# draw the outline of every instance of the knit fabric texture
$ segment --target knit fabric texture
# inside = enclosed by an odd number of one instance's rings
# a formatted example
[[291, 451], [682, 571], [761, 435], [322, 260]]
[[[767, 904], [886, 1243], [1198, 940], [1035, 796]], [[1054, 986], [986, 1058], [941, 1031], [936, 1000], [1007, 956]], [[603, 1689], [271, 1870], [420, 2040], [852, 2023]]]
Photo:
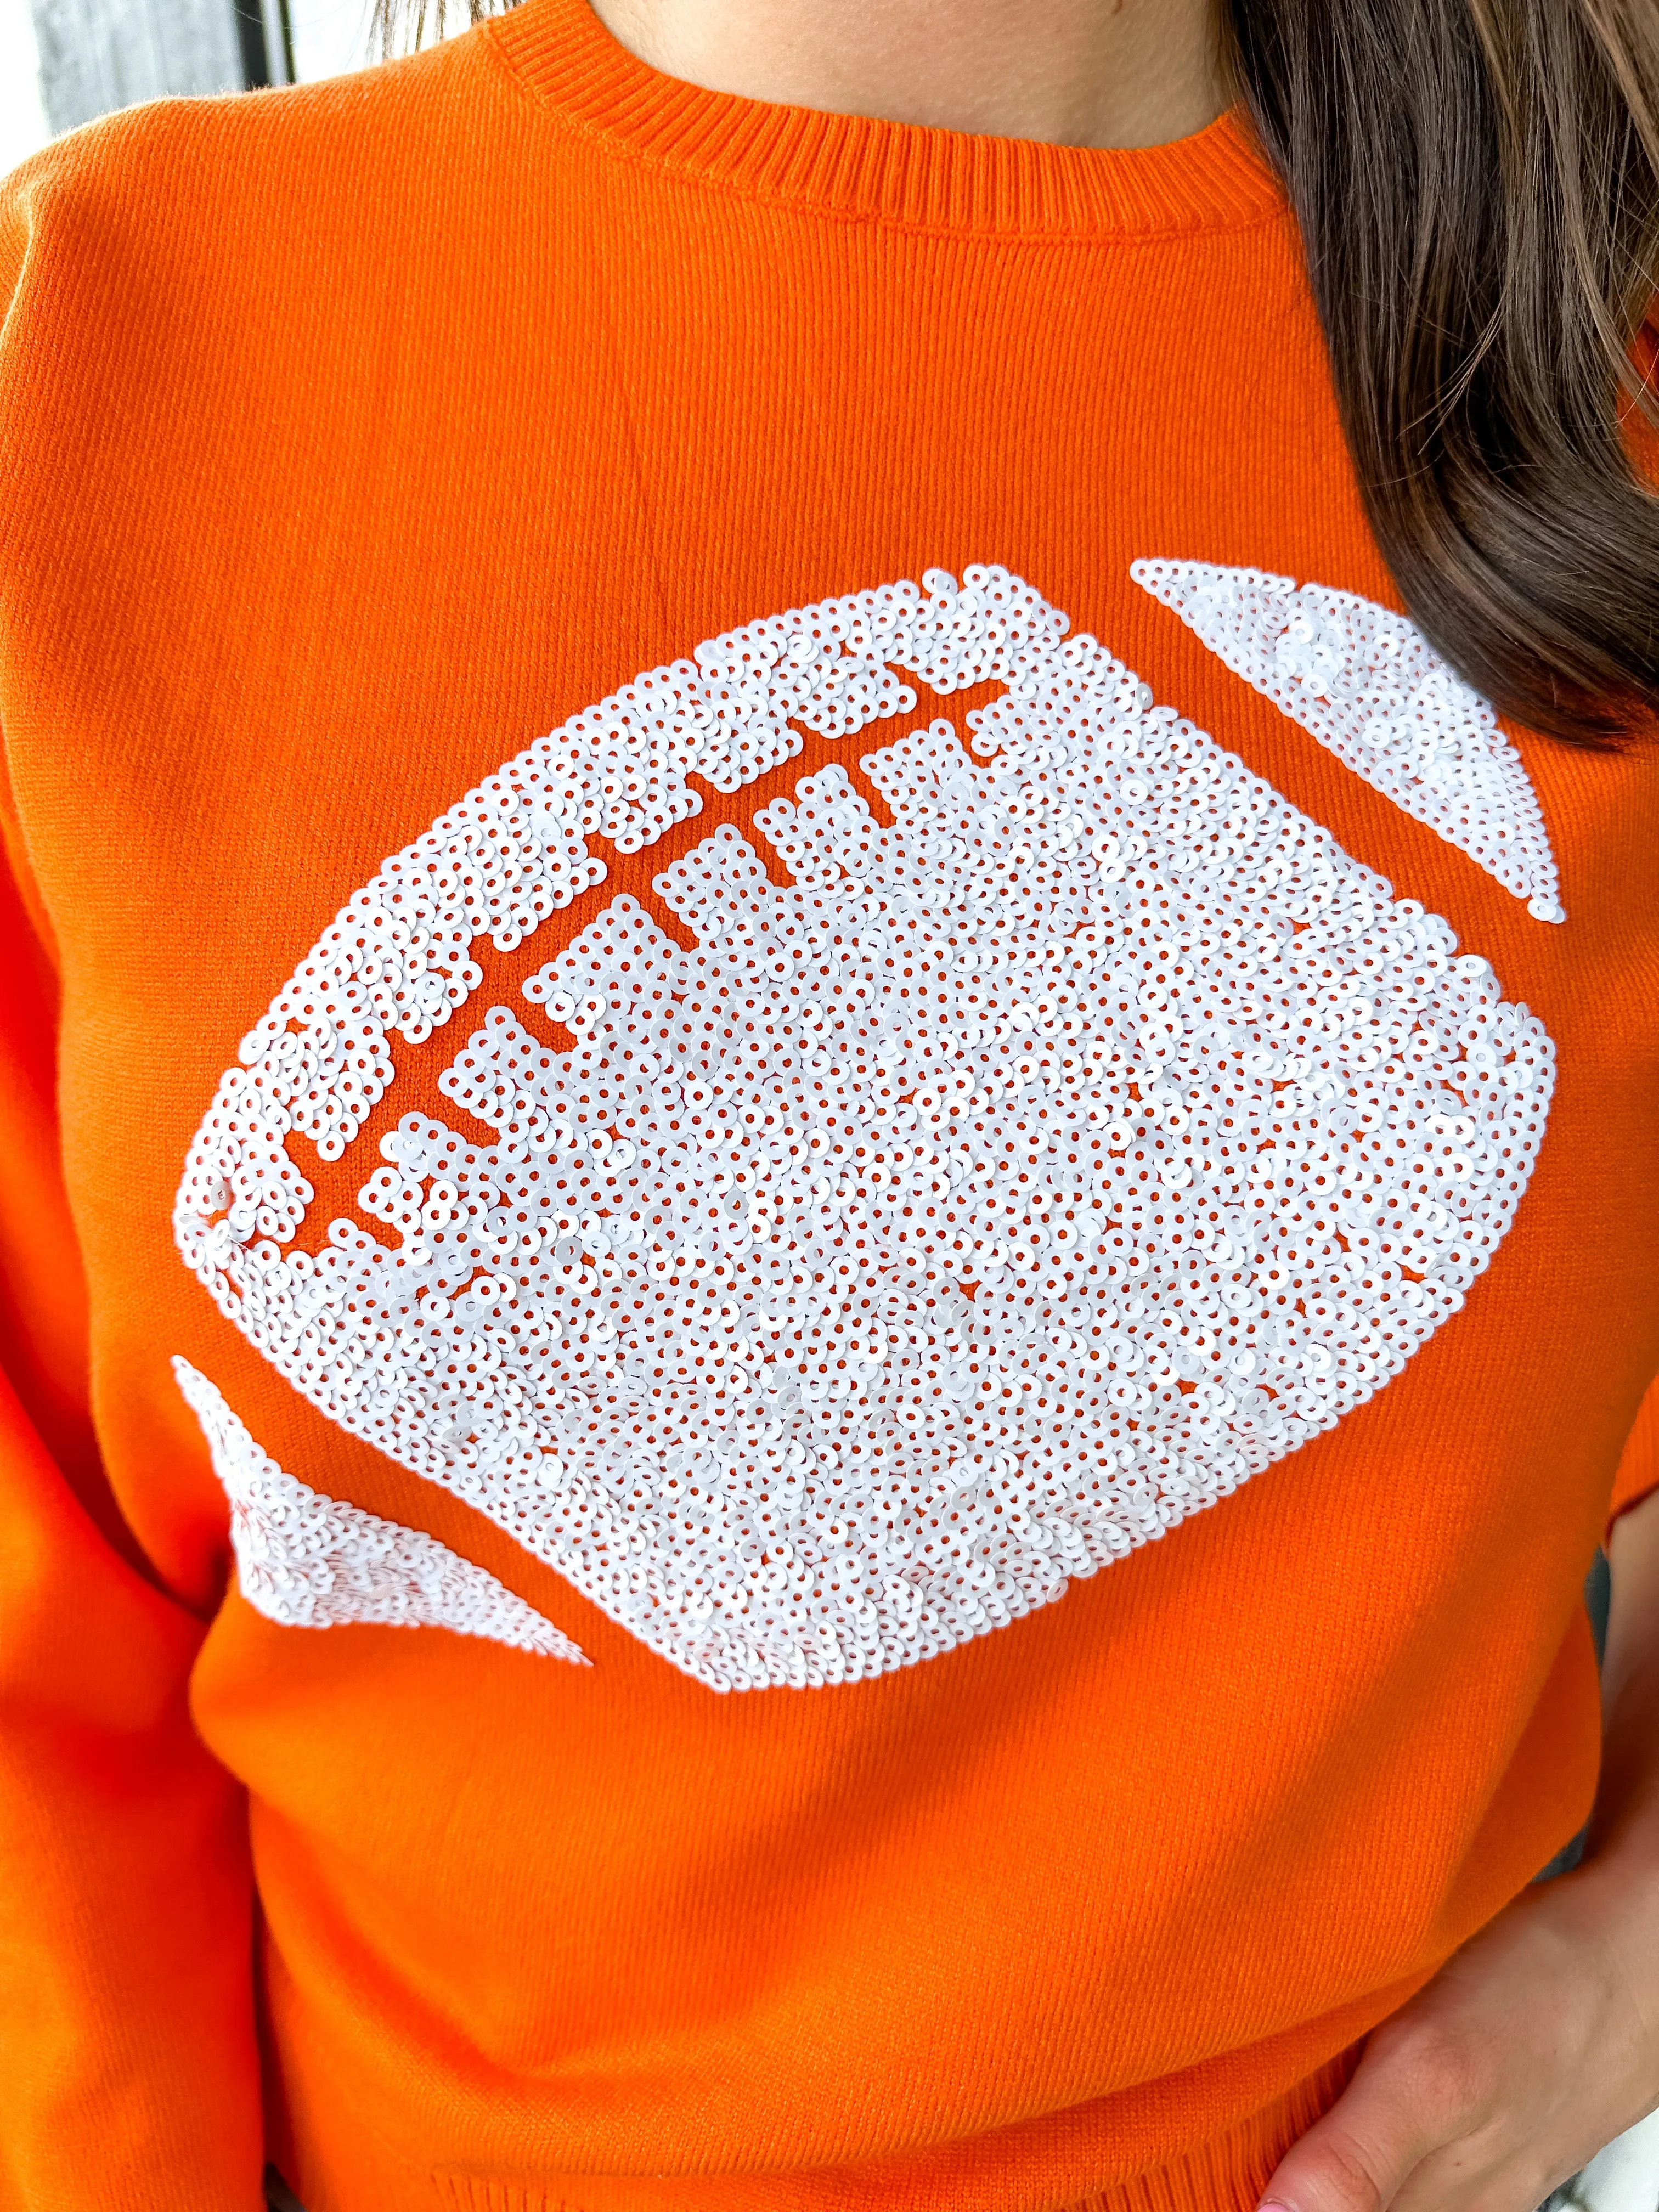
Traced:
[[1609, 1516], [1659, 1484], [1659, 1188], [1650, 1156], [1659, 1089], [1659, 765], [1650, 748], [1590, 756], [1503, 725], [1407, 618], [1362, 517], [1291, 215], [1235, 118], [1176, 145], [1114, 154], [984, 139], [750, 103], [653, 75], [574, 0], [536, 1], [428, 55], [321, 87], [133, 111], [67, 137], [12, 177], [0, 205], [0, 723], [4, 738], [0, 1396], [0, 2207], [257, 2212], [269, 2158], [312, 2212], [1247, 2212], [1285, 2147], [1341, 2092], [1359, 2042], [1577, 1832], [1595, 1786], [1598, 1687], [1579, 1592]]

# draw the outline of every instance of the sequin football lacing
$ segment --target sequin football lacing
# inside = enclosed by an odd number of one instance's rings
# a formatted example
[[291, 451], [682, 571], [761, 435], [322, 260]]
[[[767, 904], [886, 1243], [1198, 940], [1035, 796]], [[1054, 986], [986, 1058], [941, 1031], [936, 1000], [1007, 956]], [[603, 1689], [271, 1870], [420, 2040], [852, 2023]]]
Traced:
[[[1003, 569], [874, 591], [751, 625], [636, 682], [507, 764], [356, 896], [245, 1042], [193, 1144], [175, 1215], [180, 1249], [229, 1317], [331, 1419], [477, 1507], [659, 1652], [717, 1690], [847, 1682], [933, 1656], [1012, 1620], [1225, 1495], [1372, 1395], [1451, 1313], [1505, 1233], [1536, 1155], [1553, 1081], [1550, 1039], [1440, 919], [1384, 882]], [[289, 1152], [301, 1137], [337, 1157], [392, 1079], [392, 1036], [423, 1036], [479, 987], [476, 939], [507, 948], [603, 871], [581, 841], [594, 831], [635, 849], [697, 809], [685, 773], [743, 782], [793, 752], [800, 725], [841, 735], [915, 705], [903, 674], [945, 692], [995, 677], [1005, 695], [968, 719], [972, 753], [946, 720], [912, 728], [860, 763], [893, 817], [884, 827], [840, 765], [827, 766], [752, 817], [769, 861], [733, 828], [716, 831], [655, 879], [684, 942], [620, 896], [462, 1042], [441, 1083], [494, 1141], [410, 1114], [386, 1134], [357, 1220], [335, 1220], [319, 1255], [287, 1250], [312, 1195]]]
[[589, 1663], [575, 1644], [492, 1576], [429, 1536], [316, 1492], [289, 1474], [264, 1451], [211, 1381], [177, 1356], [172, 1363], [179, 1389], [198, 1419], [229, 1505], [231, 1538], [242, 1595], [252, 1607], [279, 1626], [317, 1629], [354, 1623], [440, 1627], [580, 1665]]

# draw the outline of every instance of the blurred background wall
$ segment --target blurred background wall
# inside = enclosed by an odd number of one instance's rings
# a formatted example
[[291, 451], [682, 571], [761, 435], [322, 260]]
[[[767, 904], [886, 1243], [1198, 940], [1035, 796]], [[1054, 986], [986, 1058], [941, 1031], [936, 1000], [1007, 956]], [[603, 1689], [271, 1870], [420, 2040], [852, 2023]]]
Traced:
[[[169, 94], [210, 93], [331, 76], [368, 64], [369, 0], [0, 0], [0, 175], [58, 132], [119, 106]], [[465, 24], [465, 10], [448, 9], [454, 29]]]

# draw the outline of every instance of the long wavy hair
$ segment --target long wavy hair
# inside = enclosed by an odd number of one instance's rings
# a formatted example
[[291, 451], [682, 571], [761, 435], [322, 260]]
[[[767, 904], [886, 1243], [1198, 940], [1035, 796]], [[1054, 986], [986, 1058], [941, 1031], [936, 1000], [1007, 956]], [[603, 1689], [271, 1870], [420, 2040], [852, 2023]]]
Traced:
[[[1607, 745], [1650, 726], [1659, 703], [1659, 501], [1648, 486], [1640, 449], [1656, 423], [1645, 328], [1659, 285], [1659, 0], [1216, 0], [1223, 75], [1285, 186], [1298, 221], [1342, 420], [1370, 522], [1406, 606], [1424, 633], [1468, 682], [1516, 720], [1580, 744]], [[446, 0], [374, 0], [383, 50], [441, 27]], [[461, 0], [472, 21], [492, 11], [492, 0]]]

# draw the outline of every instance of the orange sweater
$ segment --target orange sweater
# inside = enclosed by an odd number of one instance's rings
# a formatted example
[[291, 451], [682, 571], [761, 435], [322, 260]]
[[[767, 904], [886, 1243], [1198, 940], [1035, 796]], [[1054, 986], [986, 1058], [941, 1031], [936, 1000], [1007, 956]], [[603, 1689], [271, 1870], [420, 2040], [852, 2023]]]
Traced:
[[[414, 63], [314, 89], [121, 116], [51, 149], [9, 188], [0, 395], [0, 686], [9, 781], [0, 1894], [0, 2203], [251, 2212], [268, 2148], [314, 2211], [1040, 2212], [1066, 2205], [1240, 2207], [1340, 2084], [1354, 2043], [1523, 1884], [1583, 1820], [1597, 1770], [1596, 1681], [1578, 1593], [1658, 1352], [1659, 764], [1507, 737], [1403, 620], [1357, 505], [1291, 222], [1232, 122], [1162, 150], [1083, 154], [763, 107], [662, 81], [617, 50], [577, 0], [525, 11]], [[1638, 1437], [1620, 1495], [1654, 1480]]]

